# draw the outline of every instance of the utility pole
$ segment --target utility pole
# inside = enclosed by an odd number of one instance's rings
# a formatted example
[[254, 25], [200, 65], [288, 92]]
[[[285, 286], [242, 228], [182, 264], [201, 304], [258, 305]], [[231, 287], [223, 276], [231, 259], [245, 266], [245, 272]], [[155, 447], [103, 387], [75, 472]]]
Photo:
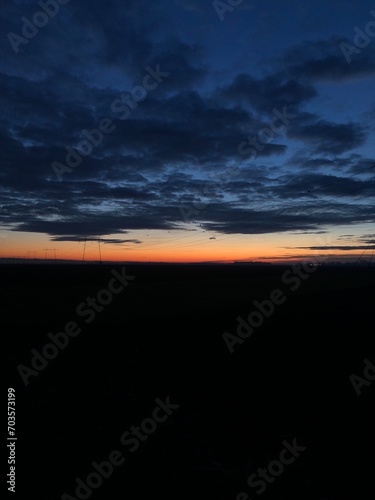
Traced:
[[[372, 239], [367, 246], [366, 246], [361, 255], [360, 255], [355, 263], [355, 265], [359, 265], [358, 264], [361, 260], [365, 253], [369, 250], [371, 250], [371, 245], [373, 245], [375, 238], [372, 238]], [[370, 266], [372, 261], [374, 250], [375, 249], [373, 249], [368, 265], [369, 266]]]
[[[49, 252], [53, 252], [54, 254], [54, 259], [56, 262], [56, 253], [57, 249], [50, 249], [46, 248], [44, 249], [45, 251], [45, 257], [44, 261], [46, 262], [47, 261], [48, 253]], [[34, 253], [34, 259], [35, 257], [35, 251]]]
[[98, 240], [99, 252], [99, 263], [102, 264], [101, 252], [100, 241], [100, 236]]
[[84, 242], [83, 255], [82, 262], [83, 264], [85, 260], [86, 244], [86, 235], [84, 238]]

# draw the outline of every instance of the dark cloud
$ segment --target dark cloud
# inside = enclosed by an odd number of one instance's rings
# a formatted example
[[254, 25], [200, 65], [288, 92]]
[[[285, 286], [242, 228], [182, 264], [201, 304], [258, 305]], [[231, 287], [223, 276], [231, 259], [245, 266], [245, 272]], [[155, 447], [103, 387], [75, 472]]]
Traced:
[[285, 106], [290, 113], [299, 109], [302, 103], [309, 101], [317, 95], [316, 90], [309, 84], [303, 85], [296, 79], [281, 80], [279, 75], [275, 74], [261, 79], [257, 79], [247, 74], [241, 74], [236, 76], [232, 83], [220, 90], [220, 96], [230, 102], [237, 102], [249, 105], [255, 110], [263, 114], [270, 115], [275, 107], [281, 112]]
[[341, 48], [341, 44], [346, 43], [353, 46], [353, 40], [345, 39], [337, 37], [333, 37], [327, 40], [307, 41], [287, 51], [283, 60], [283, 67], [282, 71], [292, 78], [314, 82], [325, 81], [344, 82], [342, 81], [374, 76], [375, 72], [375, 49], [371, 44], [358, 54], [354, 54], [350, 65], [347, 61]]
[[302, 118], [300, 121], [296, 120], [292, 123], [287, 133], [289, 138], [298, 140], [312, 145], [314, 154], [321, 153], [338, 155], [356, 148], [364, 144], [366, 139], [366, 134], [365, 129], [362, 125], [353, 123], [335, 123], [324, 120], [317, 120], [313, 122], [308, 119], [306, 124]]
[[263, 210], [255, 209], [244, 209], [229, 203], [211, 204], [201, 217], [197, 216], [197, 221], [201, 220], [203, 229], [232, 234], [255, 234], [302, 231], [313, 232], [320, 231], [322, 226], [336, 225], [337, 226], [357, 223], [374, 221], [374, 213], [372, 204], [363, 205], [359, 211], [356, 204], [340, 203], [318, 199], [310, 205], [303, 201], [299, 202], [293, 201], [289, 206], [284, 204], [273, 209], [271, 203], [266, 203]]
[[320, 170], [331, 171], [335, 173], [344, 173], [352, 176], [356, 176], [361, 174], [366, 175], [371, 174], [371, 170], [375, 168], [375, 161], [368, 158], [365, 158], [355, 153], [351, 153], [344, 156], [330, 156], [319, 154], [311, 154], [308, 156], [302, 151], [294, 155], [288, 163], [309, 171], [314, 172], [319, 169]]
[[375, 249], [375, 245], [371, 246], [355, 245], [350, 246], [348, 245], [331, 245], [327, 246], [319, 246], [297, 247], [293, 247], [297, 249], [322, 250], [336, 250], [345, 251], [362, 250]]
[[126, 239], [104, 238], [100, 238], [85, 237], [83, 238], [79, 236], [73, 235], [66, 235], [64, 236], [56, 237], [52, 237], [50, 241], [60, 241], [58, 242], [67, 241], [71, 241], [84, 242], [95, 241], [104, 244], [109, 244], [122, 245], [128, 243], [137, 244], [141, 244], [142, 241], [135, 239]]
[[31, 216], [30, 218], [24, 217], [25, 221], [21, 222], [14, 230], [38, 233], [45, 233], [51, 236], [62, 236], [73, 235], [78, 236], [97, 237], [103, 235], [128, 233], [130, 230], [143, 229], [174, 229], [173, 223], [168, 222], [167, 218], [162, 219], [161, 214], [159, 209], [159, 213], [144, 215], [141, 214], [133, 215], [129, 213], [123, 216], [119, 216], [114, 213], [107, 215], [101, 215], [87, 214], [78, 221], [76, 221], [74, 216], [63, 221], [34, 220]]
[[[204, 229], [228, 233], [254, 234], [296, 231], [319, 234], [323, 225], [374, 221], [373, 202], [374, 192], [373, 161], [370, 156], [357, 150], [369, 140], [374, 109], [371, 102], [363, 122], [334, 115], [328, 119], [321, 108], [314, 107], [321, 91], [320, 83], [365, 79], [374, 74], [374, 49], [370, 45], [348, 65], [340, 49], [340, 37], [304, 42], [286, 50], [281, 61], [265, 61], [266, 72], [251, 64], [230, 67], [222, 80], [209, 79], [228, 48], [223, 44], [213, 50], [209, 38], [192, 39], [169, 28], [171, 19], [182, 12], [187, 23], [204, 11], [215, 24], [209, 33], [216, 36], [221, 24], [213, 7], [194, 0], [176, 0], [171, 3], [138, 0], [101, 2], [94, 0], [89, 5], [83, 2], [71, 2], [16, 55], [5, 36], [2, 40], [0, 66], [0, 104], [2, 111], [0, 134], [1, 161], [0, 170], [0, 222], [16, 231], [46, 233], [55, 241], [79, 241], [84, 237], [116, 244], [139, 244], [136, 238], [123, 239], [122, 235], [138, 229], [177, 229], [183, 224], [180, 207], [204, 201], [206, 207], [194, 216]], [[84, 138], [83, 131], [97, 129], [100, 119], [110, 117], [115, 127], [71, 173], [67, 173], [58, 181], [51, 166], [53, 162], [65, 163], [66, 146], [75, 149]], [[135, 103], [127, 119], [123, 120], [111, 108], [113, 101], [142, 83], [146, 66], [157, 67], [170, 75], [140, 103]], [[295, 115], [283, 130], [257, 150], [255, 159], [237, 152], [240, 143], [270, 127], [274, 109]], [[10, 3], [1, 13], [3, 31], [21, 32], [21, 16], [33, 16], [35, 4], [25, 1]], [[104, 236], [118, 234], [119, 239]]]
[[307, 174], [285, 177], [282, 178], [280, 183], [270, 188], [273, 194], [281, 198], [290, 199], [295, 199], [298, 197], [305, 197], [317, 199], [331, 196], [340, 203], [340, 198], [349, 197], [354, 197], [363, 196], [364, 199], [375, 196], [375, 177], [367, 180], [358, 180], [354, 178], [345, 178], [332, 175], [316, 174]]

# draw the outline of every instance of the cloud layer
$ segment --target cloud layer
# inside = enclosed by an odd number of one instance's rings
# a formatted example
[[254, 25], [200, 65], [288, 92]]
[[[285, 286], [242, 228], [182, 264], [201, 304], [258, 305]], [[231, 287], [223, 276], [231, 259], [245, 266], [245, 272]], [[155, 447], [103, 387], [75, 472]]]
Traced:
[[[220, 48], [213, 54], [205, 37], [187, 39], [177, 34], [177, 18], [202, 15], [199, 2], [176, 0], [172, 8], [163, 2], [152, 6], [142, 1], [107, 1], [104, 9], [101, 1], [93, 0], [89, 5], [72, 1], [15, 55], [6, 37], [1, 40], [0, 97], [3, 119], [0, 128], [1, 168], [0, 223], [17, 231], [47, 233], [55, 242], [117, 234], [120, 242], [139, 244], [139, 240], [124, 235], [136, 229], [174, 229], [183, 227], [182, 206], [193, 207], [202, 202], [205, 210], [195, 210], [193, 219], [205, 229], [226, 233], [256, 234], [263, 233], [318, 230], [321, 226], [374, 222], [374, 160], [370, 148], [374, 137], [373, 116], [374, 102], [369, 103], [367, 115], [345, 117], [341, 111], [326, 114], [322, 103], [325, 86], [347, 86], [349, 99], [355, 97], [358, 90], [375, 72], [374, 42], [348, 65], [339, 48], [341, 37], [335, 35], [312, 41], [301, 40], [288, 46], [278, 58], [262, 60], [262, 69], [250, 64], [246, 70], [231, 68], [225, 79], [212, 83], [220, 55]], [[103, 118], [109, 118], [114, 127], [81, 163], [59, 181], [51, 166], [54, 161], [65, 165], [68, 146], [75, 151], [87, 132], [97, 128]], [[27, 2], [17, 2], [1, 10], [1, 25], [7, 32], [21, 33], [21, 16], [32, 18], [34, 6]], [[134, 98], [134, 88], [141, 85], [149, 67], [155, 70], [158, 66], [168, 75], [138, 103]], [[296, 115], [286, 126], [277, 121], [279, 133], [269, 132], [274, 109]], [[128, 118], [122, 120], [111, 104], [123, 94], [130, 97]], [[251, 156], [238, 154], [238, 144], [253, 139], [256, 154]], [[204, 9], [208, 22], [218, 31], [216, 14]], [[223, 177], [219, 187], [214, 180]]]

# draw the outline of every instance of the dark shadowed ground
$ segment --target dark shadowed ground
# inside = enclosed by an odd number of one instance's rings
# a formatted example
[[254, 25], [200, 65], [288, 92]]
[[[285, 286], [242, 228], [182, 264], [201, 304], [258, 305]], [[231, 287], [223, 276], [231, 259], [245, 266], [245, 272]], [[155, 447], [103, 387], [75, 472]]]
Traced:
[[[4, 265], [0, 267], [1, 283], [2, 332], [6, 340], [8, 386], [16, 389], [17, 468], [16, 479], [18, 498], [41, 499], [77, 498], [75, 478], [85, 479], [94, 470], [91, 463], [104, 461], [116, 449], [126, 461], [86, 497], [94, 499], [162, 499], [221, 500], [269, 499], [373, 499], [374, 455], [374, 383], [368, 379], [357, 394], [349, 377], [354, 374], [364, 377], [365, 359], [374, 361], [374, 267], [319, 267], [299, 284], [289, 267], [277, 266], [254, 267], [243, 265], [126, 265], [126, 274], [136, 277], [88, 324], [89, 314], [78, 316], [76, 307], [108, 286], [114, 268], [121, 274], [122, 266]], [[254, 300], [263, 301], [277, 288], [286, 300], [245, 340], [235, 345], [232, 355], [223, 339], [224, 332], [236, 335], [239, 315], [246, 321]], [[75, 321], [82, 331], [41, 370], [28, 377], [26, 387], [18, 370], [19, 364], [31, 368], [32, 348], [40, 352], [50, 340], [46, 334], [61, 332], [69, 321]], [[156, 397], [164, 401], [169, 395], [171, 403], [180, 405], [134, 452], [120, 441], [121, 435], [153, 414]], [[257, 487], [247, 485], [248, 477], [278, 458], [286, 442], [296, 441], [305, 450], [258, 494]]]

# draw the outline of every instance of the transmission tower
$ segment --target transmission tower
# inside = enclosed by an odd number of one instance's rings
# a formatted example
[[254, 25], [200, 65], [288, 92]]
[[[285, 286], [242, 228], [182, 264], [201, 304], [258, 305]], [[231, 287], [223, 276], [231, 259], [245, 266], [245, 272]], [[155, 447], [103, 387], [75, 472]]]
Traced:
[[98, 240], [99, 254], [99, 263], [102, 264], [101, 249], [100, 245], [101, 241], [99, 236]]
[[84, 237], [84, 242], [83, 255], [82, 262], [83, 264], [85, 260], [86, 246], [86, 237]]

